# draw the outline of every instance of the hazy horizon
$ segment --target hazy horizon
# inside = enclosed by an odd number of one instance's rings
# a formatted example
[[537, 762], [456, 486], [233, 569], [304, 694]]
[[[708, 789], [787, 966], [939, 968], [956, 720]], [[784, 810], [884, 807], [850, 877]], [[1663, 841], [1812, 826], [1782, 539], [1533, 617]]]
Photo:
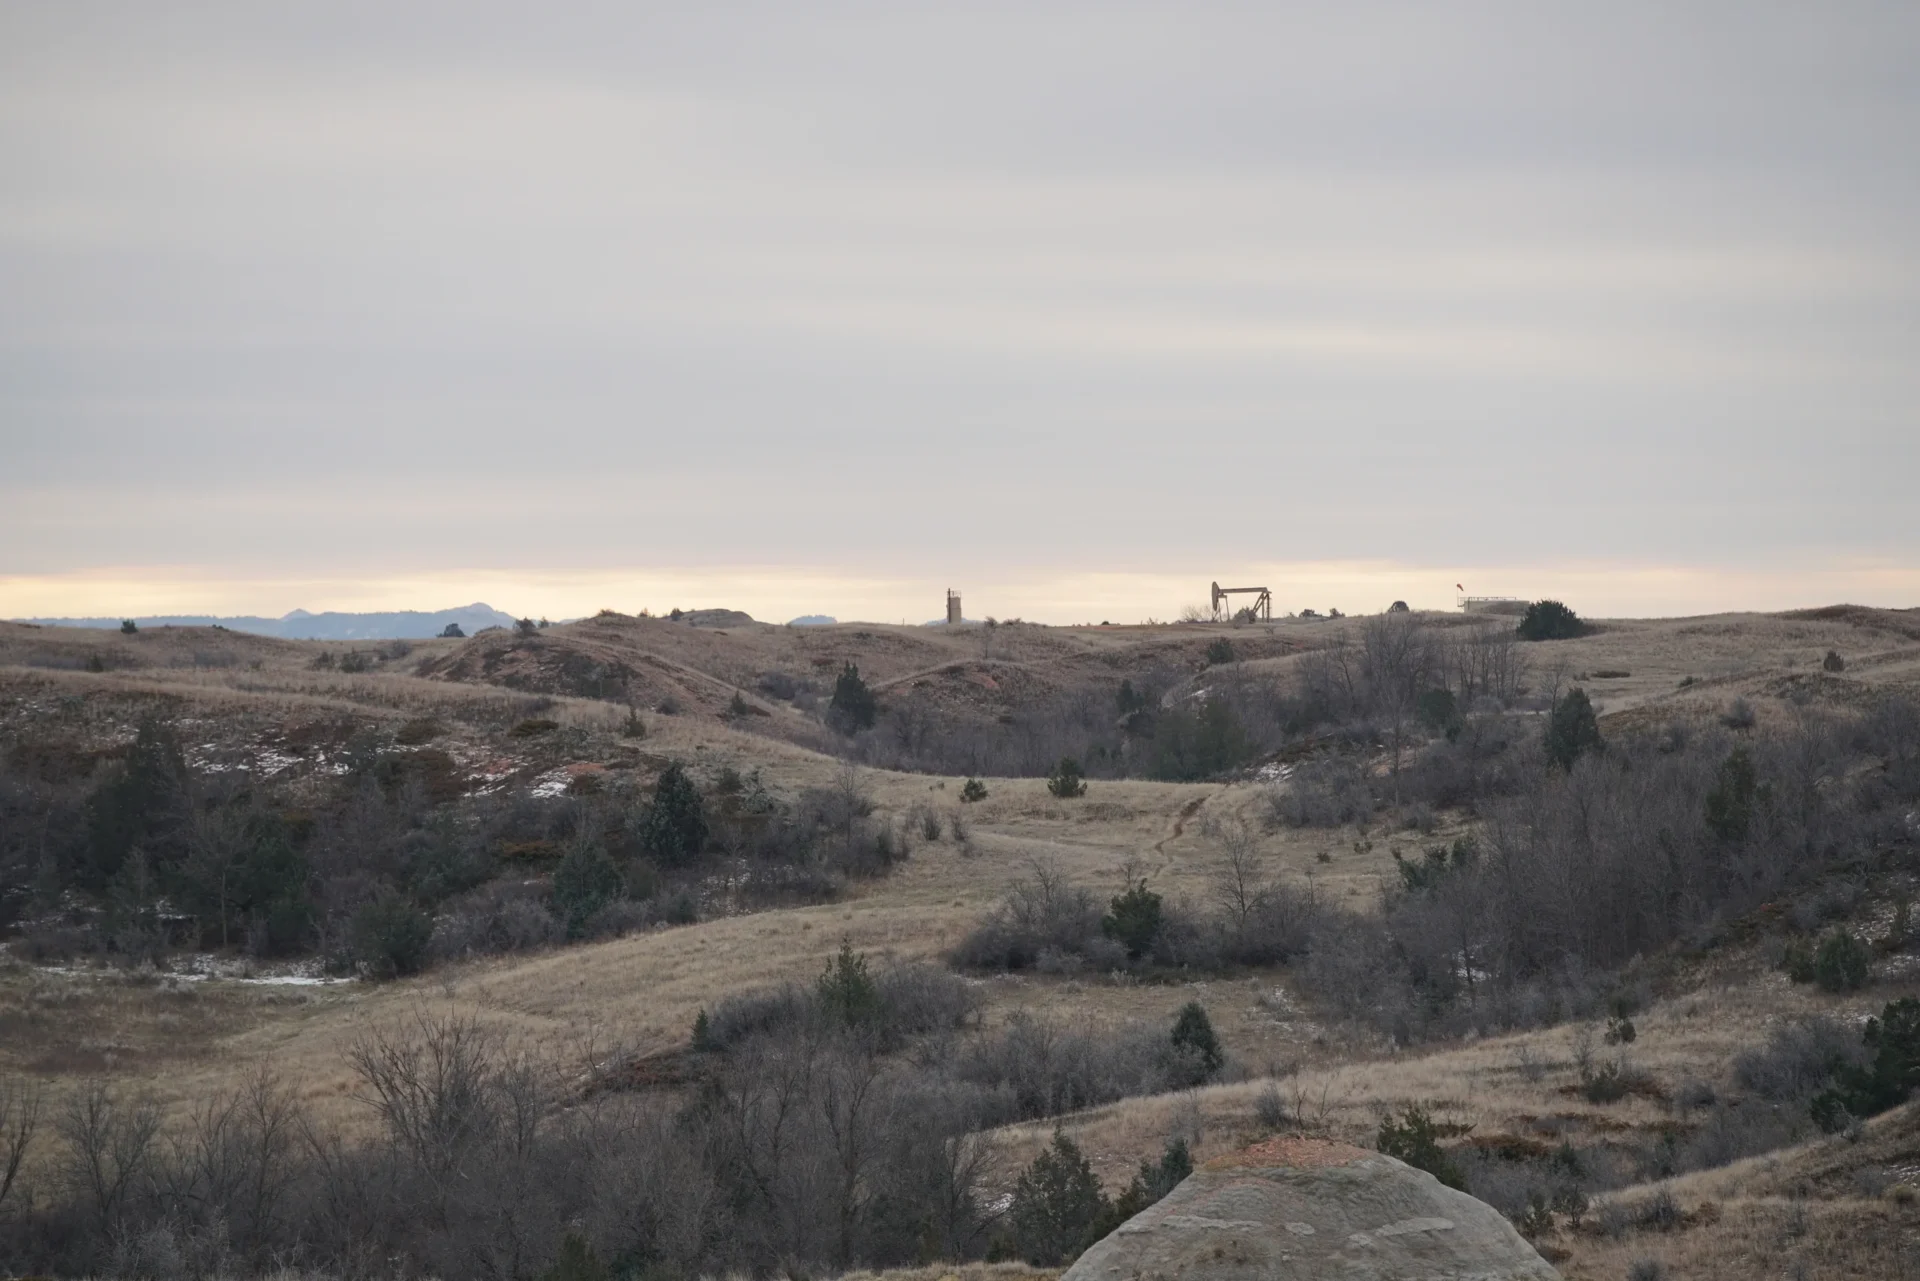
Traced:
[[1617, 6], [1568, 13], [1524, 5], [898, 7], [136, 4], [120, 2], [0, 10], [0, 617], [424, 609], [470, 600], [549, 617], [682, 606], [921, 623], [957, 588], [971, 616], [1128, 623], [1205, 603], [1207, 583], [1270, 585], [1280, 609], [1451, 608], [1455, 592], [1564, 599], [1588, 616], [1651, 616], [1836, 603], [1920, 606], [1920, 169], [1920, 10], [1898, 5]]

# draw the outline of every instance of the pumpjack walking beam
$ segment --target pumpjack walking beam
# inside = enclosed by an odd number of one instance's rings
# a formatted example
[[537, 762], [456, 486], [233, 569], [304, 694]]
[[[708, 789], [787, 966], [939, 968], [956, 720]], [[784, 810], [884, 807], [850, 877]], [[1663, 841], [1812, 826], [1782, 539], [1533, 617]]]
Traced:
[[1212, 614], [1215, 621], [1233, 617], [1235, 612], [1229, 610], [1223, 617], [1223, 608], [1229, 604], [1228, 597], [1238, 594], [1251, 594], [1256, 597], [1249, 609], [1252, 617], [1261, 621], [1271, 621], [1271, 592], [1265, 587], [1222, 588], [1216, 581], [1211, 586], [1211, 600]]

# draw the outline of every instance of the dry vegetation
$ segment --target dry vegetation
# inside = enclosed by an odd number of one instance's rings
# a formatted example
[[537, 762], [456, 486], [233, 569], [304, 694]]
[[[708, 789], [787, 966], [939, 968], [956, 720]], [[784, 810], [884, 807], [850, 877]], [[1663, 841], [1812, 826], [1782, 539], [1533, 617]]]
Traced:
[[[216, 977], [97, 958], [0, 960], [0, 1077], [41, 1084], [52, 1112], [93, 1080], [150, 1094], [180, 1136], [195, 1108], [271, 1068], [314, 1124], [350, 1139], [380, 1131], [352, 1050], [420, 1015], [478, 1020], [506, 1052], [544, 1055], [576, 1098], [613, 1065], [657, 1065], [657, 1091], [672, 1095], [695, 1016], [737, 993], [816, 978], [845, 944], [880, 966], [945, 959], [1037, 867], [1107, 898], [1135, 878], [1190, 916], [1214, 912], [1235, 864], [1330, 908], [1377, 920], [1407, 858], [1486, 829], [1490, 807], [1391, 797], [1401, 730], [1375, 711], [1367, 734], [1287, 720], [1343, 640], [1359, 648], [1368, 620], [1215, 628], [694, 627], [609, 615], [522, 638], [507, 632], [398, 648], [288, 642], [195, 628], [124, 635], [0, 625], [0, 745], [14, 759], [52, 757], [76, 779], [113, 766], [145, 718], [176, 724], [193, 770], [267, 778], [293, 798], [323, 798], [351, 744], [432, 725], [449, 795], [466, 802], [595, 775], [642, 796], [668, 761], [685, 762], [701, 788], [756, 771], [780, 803], [855, 786], [910, 850], [885, 876], [839, 878], [825, 901], [751, 903], [701, 884], [707, 909], [690, 925], [644, 921], [615, 937], [439, 963], [416, 978], [306, 985], [245, 980], [319, 973], [311, 957], [249, 958], [231, 947]], [[1660, 1149], [1691, 1142], [1723, 1103], [1758, 1109], [1734, 1064], [1790, 1019], [1822, 1014], [1854, 1025], [1897, 997], [1920, 993], [1913, 936], [1893, 937], [1898, 901], [1914, 889], [1911, 832], [1901, 860], [1861, 860], [1628, 960], [1592, 987], [1606, 998], [1631, 995], [1632, 1044], [1606, 1046], [1604, 1008], [1505, 1028], [1437, 1023], [1419, 1035], [1339, 1011], [1300, 965], [973, 973], [978, 1037], [1030, 1016], [1111, 1032], [1163, 1026], [1187, 1000], [1204, 1003], [1231, 1064], [1217, 1083], [990, 1130], [982, 1191], [998, 1195], [1062, 1127], [1112, 1191], [1177, 1135], [1205, 1160], [1286, 1125], [1371, 1145], [1384, 1116], [1418, 1104], [1449, 1126], [1448, 1148], [1497, 1172], [1501, 1152], [1548, 1153], [1565, 1142], [1608, 1170], [1582, 1214], [1551, 1213], [1529, 1230], [1569, 1277], [1616, 1278], [1653, 1259], [1675, 1277], [1920, 1275], [1916, 1105], [1832, 1137], [1782, 1124], [1777, 1148], [1710, 1169], [1659, 1171]], [[1837, 608], [1782, 615], [1607, 622], [1579, 639], [1527, 646], [1525, 686], [1497, 716], [1537, 738], [1547, 694], [1579, 686], [1590, 694], [1609, 742], [1647, 735], [1784, 743], [1811, 712], [1855, 717], [1886, 693], [1920, 694], [1920, 613]], [[1123, 678], [1174, 710], [1200, 690], [1230, 690], [1249, 740], [1241, 759], [1194, 782], [1149, 779], [1144, 755], [1090, 758], [1088, 795], [1061, 802], [1039, 776], [1064, 747], [1129, 743], [1113, 704]], [[1831, 995], [1779, 973], [1780, 946], [1795, 925], [1832, 920], [1884, 945], [1865, 990]], [[1287, 808], [1332, 758], [1346, 761], [1377, 800], [1338, 821], [1291, 821]], [[823, 716], [836, 673], [855, 662], [881, 700], [878, 724], [848, 737]], [[1583, 1097], [1581, 1063], [1626, 1057], [1646, 1084], [1609, 1103]], [[974, 1263], [887, 1274], [905, 1281], [1043, 1281], [1052, 1271]], [[46, 1204], [57, 1193], [59, 1153], [45, 1126], [20, 1181]], [[558, 1243], [530, 1245], [521, 1275], [538, 1275]], [[489, 872], [545, 885], [551, 865]], [[966, 752], [964, 770], [905, 773], [886, 764], [951, 765]], [[1229, 635], [1235, 661], [1209, 664], [1209, 643]], [[987, 784], [984, 800], [959, 800], [969, 772]], [[1427, 620], [1440, 637], [1472, 626], [1453, 617]], [[1673, 1198], [1673, 1215], [1639, 1213], [1661, 1193]], [[535, 737], [514, 735], [530, 719], [554, 722]]]

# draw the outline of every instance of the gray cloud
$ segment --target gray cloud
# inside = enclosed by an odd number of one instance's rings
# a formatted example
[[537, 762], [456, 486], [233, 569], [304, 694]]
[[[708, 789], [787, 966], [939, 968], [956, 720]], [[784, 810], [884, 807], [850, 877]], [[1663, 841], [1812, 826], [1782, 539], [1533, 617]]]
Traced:
[[1920, 474], [1920, 174], [1908, 154], [1920, 128], [1920, 19], [1910, 6], [1144, 6], [581, 5], [61, 6], [0, 14], [0, 573], [28, 575], [150, 563], [377, 571], [475, 565], [832, 564], [870, 573], [929, 563], [1129, 569], [1216, 561], [1381, 558], [1429, 564], [1611, 559], [1756, 568], [1787, 556], [1920, 563], [1912, 477]]

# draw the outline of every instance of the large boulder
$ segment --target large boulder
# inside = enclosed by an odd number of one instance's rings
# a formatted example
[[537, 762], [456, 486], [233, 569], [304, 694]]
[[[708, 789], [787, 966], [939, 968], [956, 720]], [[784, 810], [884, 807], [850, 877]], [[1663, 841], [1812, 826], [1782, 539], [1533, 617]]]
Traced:
[[1205, 1164], [1161, 1201], [1131, 1219], [1082, 1255], [1061, 1281], [1395, 1281], [1545, 1281], [1559, 1276], [1496, 1210], [1385, 1154], [1324, 1140], [1283, 1136]]

